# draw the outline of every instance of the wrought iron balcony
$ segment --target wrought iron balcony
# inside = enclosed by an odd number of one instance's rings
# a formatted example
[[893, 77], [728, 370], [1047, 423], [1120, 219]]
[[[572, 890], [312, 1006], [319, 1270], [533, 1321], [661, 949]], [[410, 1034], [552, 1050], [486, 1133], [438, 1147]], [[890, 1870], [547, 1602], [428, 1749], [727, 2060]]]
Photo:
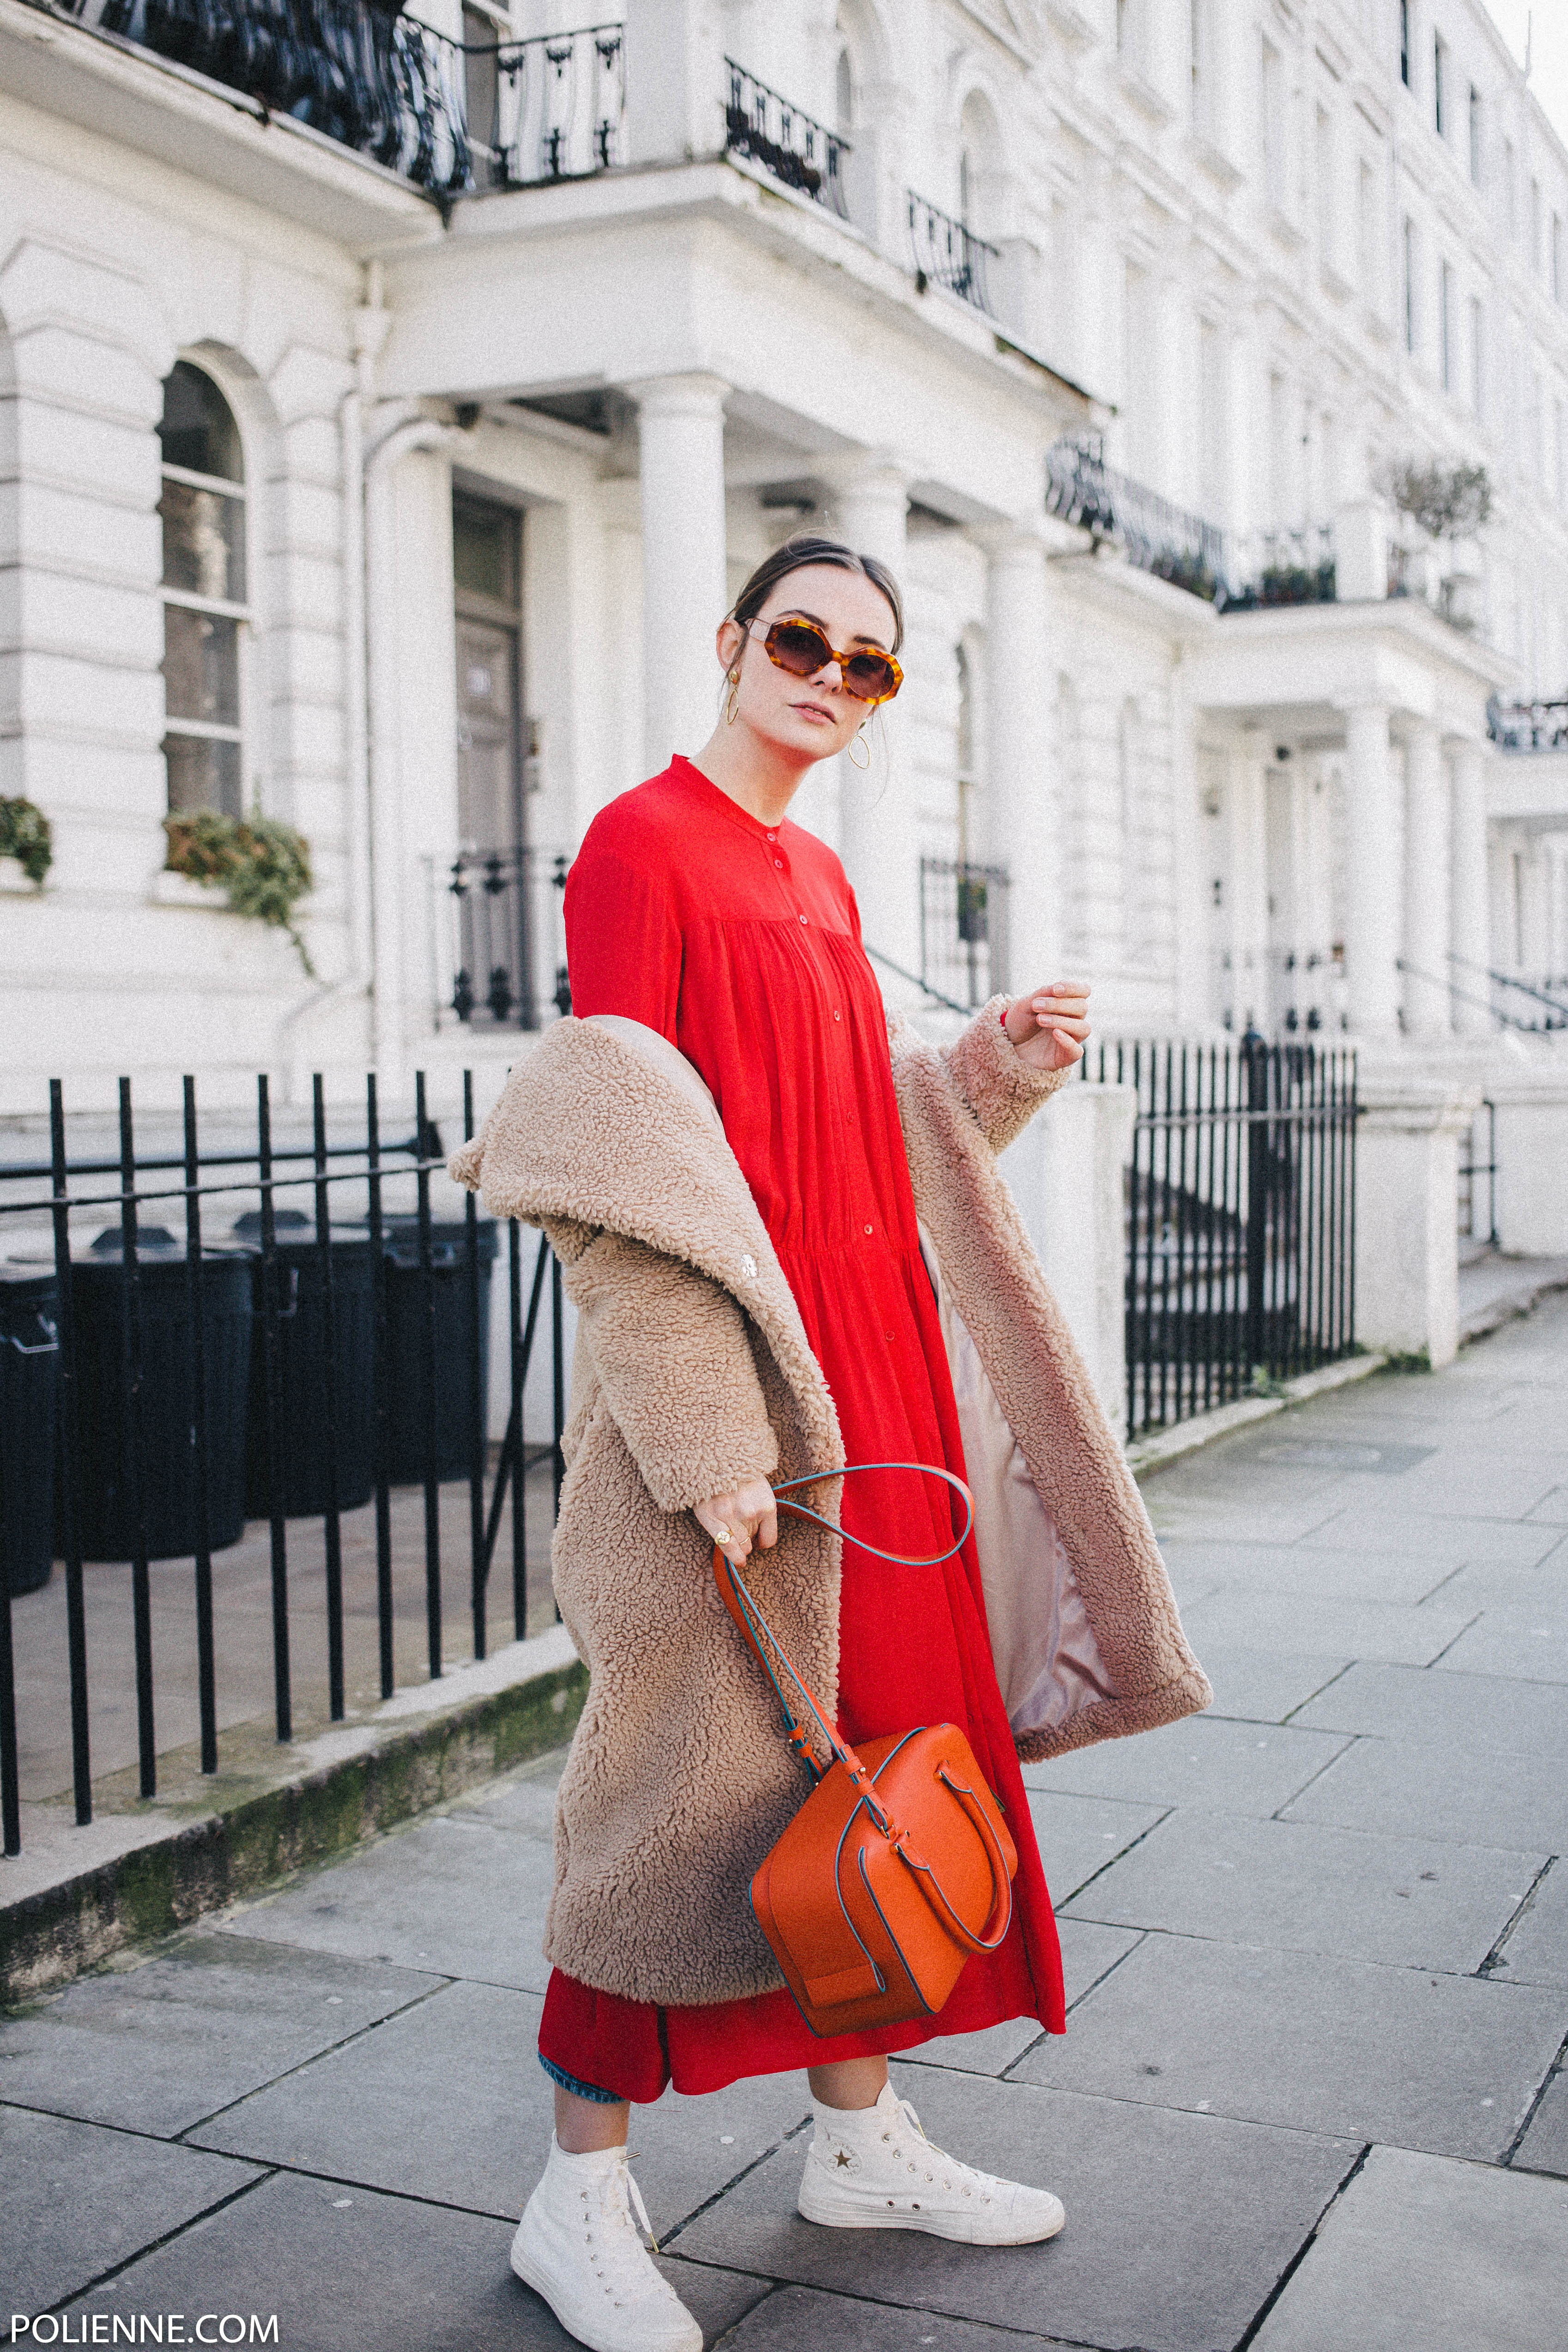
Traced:
[[1282, 530], [1260, 531], [1226, 541], [1227, 580], [1221, 604], [1223, 610], [1241, 610], [1329, 603], [1337, 601], [1337, 572], [1332, 525], [1325, 524]]
[[848, 218], [841, 164], [851, 152], [849, 144], [736, 63], [727, 58], [726, 152], [755, 162], [782, 184], [824, 205], [841, 218]]
[[397, 0], [46, 0], [52, 11], [112, 37], [142, 47], [254, 99], [272, 112], [298, 120], [444, 199], [494, 187], [528, 185], [592, 173], [622, 159], [624, 32], [620, 23], [513, 42], [466, 46], [400, 12]]
[[999, 259], [998, 250], [911, 190], [907, 194], [907, 215], [915, 275], [918, 289], [923, 292], [928, 284], [936, 284], [990, 316], [993, 307], [987, 283], [987, 264]]
[[1062, 440], [1048, 452], [1047, 508], [1058, 516], [1124, 548], [1130, 562], [1227, 612], [1333, 602], [1336, 597], [1336, 566], [1332, 525], [1230, 535], [1105, 464], [1099, 442]]
[[1180, 508], [1136, 480], [1106, 465], [1098, 441], [1061, 441], [1048, 451], [1047, 508], [1062, 520], [1088, 530], [1097, 541], [1112, 541], [1124, 548], [1128, 560], [1140, 568], [1212, 604], [1227, 602], [1225, 536], [1216, 526]]
[[1489, 734], [1500, 749], [1510, 751], [1555, 751], [1568, 748], [1568, 698], [1504, 703], [1493, 696], [1488, 706]]

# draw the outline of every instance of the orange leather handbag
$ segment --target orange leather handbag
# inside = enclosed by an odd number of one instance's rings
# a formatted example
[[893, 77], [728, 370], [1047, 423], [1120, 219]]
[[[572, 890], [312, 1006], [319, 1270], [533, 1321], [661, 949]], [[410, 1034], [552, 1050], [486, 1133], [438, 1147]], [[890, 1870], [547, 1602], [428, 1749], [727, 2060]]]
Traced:
[[[940, 2012], [970, 1954], [996, 1951], [1009, 1930], [1017, 1852], [963, 1731], [948, 1723], [875, 1738], [857, 1751], [838, 1737], [769, 1629], [741, 1576], [715, 1545], [713, 1573], [727, 1608], [773, 1683], [793, 1747], [814, 1783], [810, 1796], [753, 1875], [752, 1906], [807, 2024], [823, 2038]], [[962, 1547], [969, 1526], [956, 1543], [927, 1559], [909, 1559], [862, 1543], [860, 1548], [901, 1565], [934, 1565]], [[922, 1464], [852, 1465], [852, 1470], [908, 1468], [943, 1478], [971, 1502], [962, 1481]], [[787, 1486], [820, 1483], [801, 1477], [775, 1488], [780, 1508], [831, 1528], [816, 1511], [785, 1499]], [[825, 1767], [814, 1756], [802, 1714], [812, 1721], [829, 1755]]]

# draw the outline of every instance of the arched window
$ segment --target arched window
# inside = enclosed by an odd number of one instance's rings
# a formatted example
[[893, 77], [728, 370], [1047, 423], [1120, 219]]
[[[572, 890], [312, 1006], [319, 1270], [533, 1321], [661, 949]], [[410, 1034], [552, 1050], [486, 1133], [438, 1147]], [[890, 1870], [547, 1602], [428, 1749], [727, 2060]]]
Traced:
[[835, 74], [835, 100], [836, 129], [840, 135], [847, 139], [851, 137], [855, 126], [855, 94], [853, 67], [849, 47], [845, 44], [839, 48]]
[[218, 387], [202, 370], [181, 361], [165, 382], [160, 439], [162, 457], [162, 517], [166, 727], [163, 743], [170, 811], [209, 808], [237, 818], [244, 811], [240, 646], [248, 617], [243, 452], [235, 419]]
[[972, 91], [962, 106], [959, 121], [960, 145], [958, 163], [958, 215], [961, 223], [973, 236], [985, 236], [996, 233], [996, 193], [1000, 169], [1000, 140], [995, 116], [983, 96]]

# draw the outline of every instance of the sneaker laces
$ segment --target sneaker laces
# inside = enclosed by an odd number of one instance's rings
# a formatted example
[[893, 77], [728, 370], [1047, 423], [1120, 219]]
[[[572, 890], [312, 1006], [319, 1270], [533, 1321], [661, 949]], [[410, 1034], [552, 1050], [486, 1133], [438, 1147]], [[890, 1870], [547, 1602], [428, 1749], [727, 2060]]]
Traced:
[[[986, 2201], [990, 2200], [998, 2190], [1008, 2185], [992, 2176], [951, 2157], [929, 2140], [912, 2105], [900, 2097], [896, 2102], [898, 2116], [923, 2143], [929, 2153], [929, 2159], [946, 2168], [959, 2177], [956, 2180], [944, 2176], [939, 2185], [947, 2191], [958, 2188], [965, 2194], [975, 2193], [966, 2183], [964, 2175]], [[891, 2129], [882, 2135], [895, 2158], [907, 2161]], [[928, 2172], [925, 2178], [935, 2183], [936, 2176]]]
[[[623, 2147], [618, 2151], [616, 2172], [607, 2178], [607, 2187], [612, 2182], [625, 2189], [642, 2238], [652, 2253], [659, 2251], [645, 2206], [634, 2176], [630, 2169], [630, 2149]], [[627, 2212], [625, 2205], [617, 2200], [615, 2210], [618, 2220], [630, 2221], [632, 2217]]]

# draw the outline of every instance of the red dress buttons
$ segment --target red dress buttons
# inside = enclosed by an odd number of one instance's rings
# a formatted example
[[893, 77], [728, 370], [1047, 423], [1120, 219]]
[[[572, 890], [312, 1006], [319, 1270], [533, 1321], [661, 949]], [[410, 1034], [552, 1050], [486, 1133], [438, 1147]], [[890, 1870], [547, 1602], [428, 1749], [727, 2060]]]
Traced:
[[774, 862], [776, 868], [782, 870], [783, 865], [783, 861], [776, 858]]

